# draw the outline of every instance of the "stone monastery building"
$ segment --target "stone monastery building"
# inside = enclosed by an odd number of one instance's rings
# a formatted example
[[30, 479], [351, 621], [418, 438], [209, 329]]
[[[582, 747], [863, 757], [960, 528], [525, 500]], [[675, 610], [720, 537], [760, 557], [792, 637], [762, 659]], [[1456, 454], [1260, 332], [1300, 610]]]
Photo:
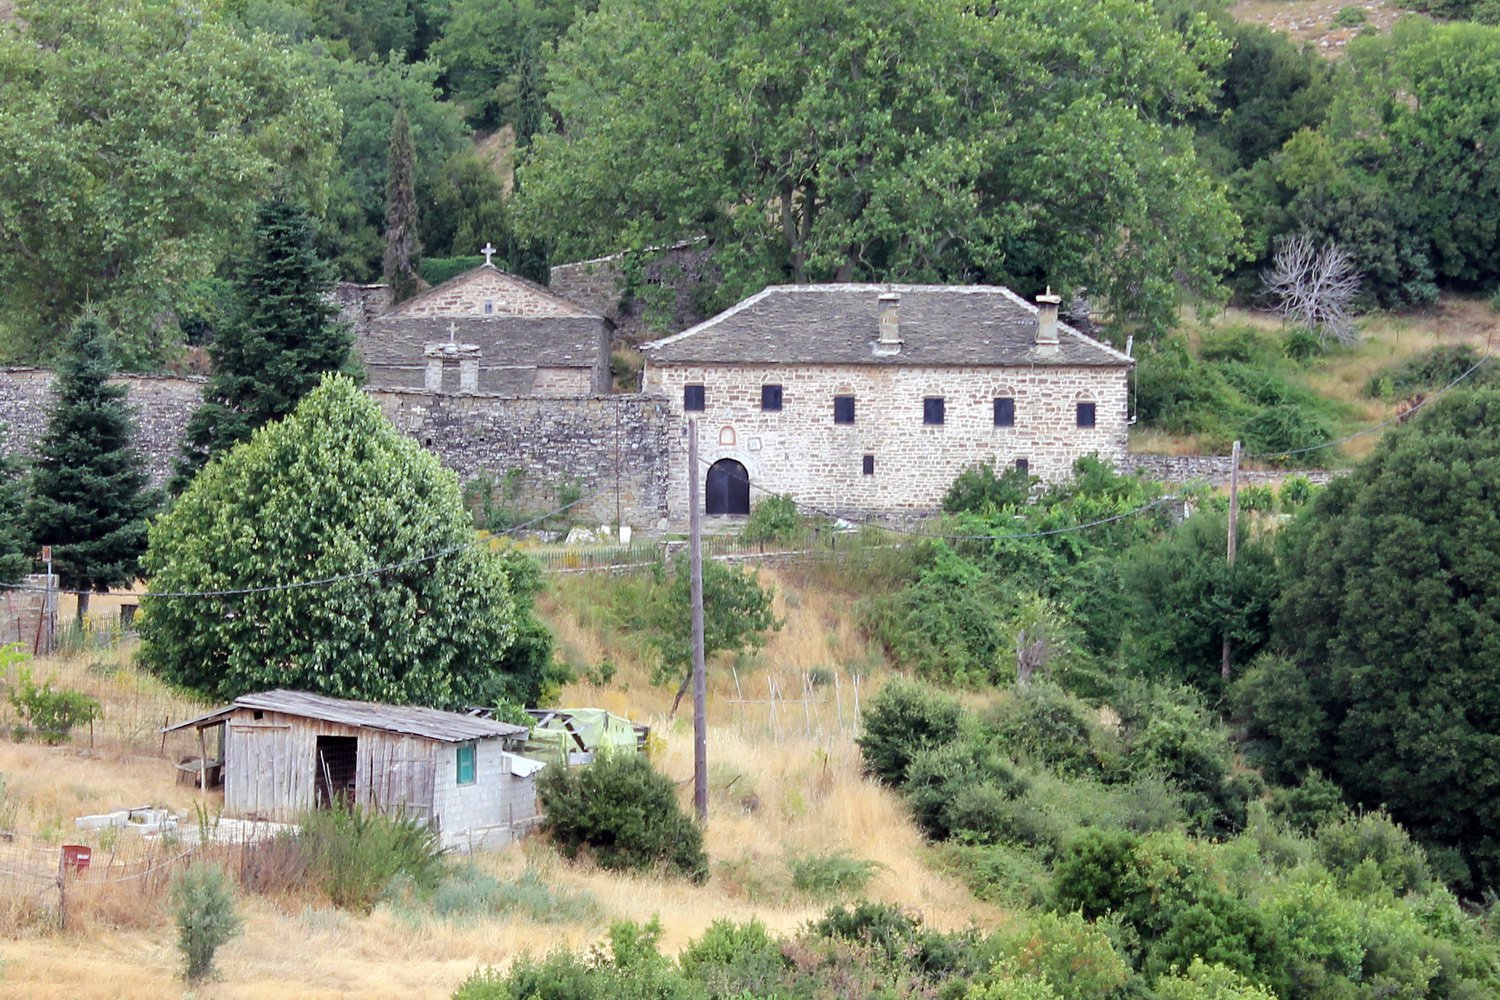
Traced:
[[667, 521], [679, 524], [687, 515], [686, 420], [696, 418], [706, 514], [745, 514], [763, 495], [782, 494], [829, 512], [901, 513], [934, 510], [958, 473], [977, 463], [1023, 468], [1046, 480], [1065, 479], [1077, 458], [1092, 454], [1118, 467], [1126, 459], [1130, 357], [1057, 321], [1058, 297], [1044, 294], [1034, 306], [1001, 286], [837, 285], [773, 286], [683, 333], [647, 344], [644, 391], [663, 396], [675, 425], [668, 438], [681, 442], [671, 464]]
[[603, 317], [528, 280], [504, 272], [486, 262], [357, 325], [356, 347], [366, 367], [372, 389], [423, 389], [437, 393], [491, 393], [507, 395], [559, 397], [609, 393], [610, 389], [609, 357], [610, 325]]

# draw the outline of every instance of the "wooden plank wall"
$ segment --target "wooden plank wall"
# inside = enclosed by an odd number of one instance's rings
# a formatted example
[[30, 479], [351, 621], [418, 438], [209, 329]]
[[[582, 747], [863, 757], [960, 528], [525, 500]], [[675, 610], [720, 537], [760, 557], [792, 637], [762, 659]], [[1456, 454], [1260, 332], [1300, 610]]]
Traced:
[[433, 808], [434, 768], [438, 751], [450, 746], [434, 741], [266, 711], [256, 720], [252, 709], [239, 709], [228, 718], [224, 735], [225, 812], [228, 816], [289, 822], [315, 807], [317, 782], [316, 744], [318, 736], [357, 737], [356, 802], [392, 813], [401, 809], [430, 820]]

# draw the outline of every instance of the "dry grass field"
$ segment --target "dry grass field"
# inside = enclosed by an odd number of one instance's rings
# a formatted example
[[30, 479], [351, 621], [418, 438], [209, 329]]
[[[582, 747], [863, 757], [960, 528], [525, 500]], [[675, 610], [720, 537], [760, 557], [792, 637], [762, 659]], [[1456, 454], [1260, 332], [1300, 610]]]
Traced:
[[[809, 897], [793, 889], [787, 862], [806, 855], [840, 852], [878, 865], [868, 895], [920, 910], [935, 927], [997, 926], [1005, 913], [975, 901], [962, 884], [932, 867], [928, 848], [894, 796], [861, 777], [853, 738], [857, 672], [861, 700], [877, 690], [885, 670], [853, 629], [849, 595], [830, 590], [823, 578], [765, 571], [787, 625], [759, 654], [713, 672], [710, 700], [711, 815], [706, 837], [713, 873], [705, 886], [653, 876], [623, 876], [563, 861], [542, 839], [473, 859], [479, 869], [506, 883], [530, 872], [580, 911], [555, 921], [525, 916], [443, 918], [417, 904], [381, 904], [369, 917], [340, 912], [312, 894], [244, 898], [245, 933], [220, 950], [217, 979], [191, 992], [201, 998], [401, 998], [446, 996], [476, 968], [559, 947], [582, 947], [601, 940], [611, 920], [661, 918], [664, 949], [679, 949], [716, 918], [759, 919], [776, 931], [792, 931], [830, 906], [829, 899]], [[0, 996], [37, 999], [185, 996], [166, 898], [108, 885], [75, 895], [66, 932], [8, 923], [0, 940]], [[191, 815], [198, 794], [175, 784], [169, 761], [98, 744], [92, 753], [77, 742], [60, 748], [0, 741], [0, 772], [20, 810], [17, 826], [65, 842], [77, 814], [154, 802]], [[599, 705], [651, 724], [660, 738], [655, 762], [679, 784], [684, 805], [689, 804], [692, 761], [690, 719], [665, 717], [673, 692], [647, 683], [647, 664], [605, 646], [603, 636], [583, 622], [587, 608], [552, 595], [543, 608], [572, 658], [596, 663], [609, 654], [619, 671], [610, 685], [572, 684], [559, 695], [563, 705]], [[839, 684], [819, 683], [802, 702], [807, 673], [820, 667]], [[109, 712], [121, 694], [102, 680], [94, 688]], [[765, 694], [773, 683], [785, 694], [773, 716]], [[58, 662], [55, 672], [72, 677], [77, 665]]]

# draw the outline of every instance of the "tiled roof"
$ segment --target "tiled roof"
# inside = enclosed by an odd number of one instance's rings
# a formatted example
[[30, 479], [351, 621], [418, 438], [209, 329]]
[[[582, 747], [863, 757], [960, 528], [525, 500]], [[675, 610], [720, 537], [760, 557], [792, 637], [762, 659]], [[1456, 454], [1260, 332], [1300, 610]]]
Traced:
[[369, 332], [359, 338], [357, 346], [362, 358], [370, 365], [422, 365], [426, 344], [449, 341], [451, 323], [456, 341], [480, 346], [482, 367], [513, 365], [593, 368], [607, 349], [606, 321], [598, 317], [403, 317], [389, 314], [370, 323]]
[[[1034, 345], [1038, 309], [1004, 287], [990, 286], [838, 284], [770, 287], [712, 318], [681, 333], [642, 346], [650, 363], [793, 364], [876, 364], [910, 366], [1024, 366], [1028, 365], [1131, 366], [1130, 357], [1059, 322], [1057, 346], [1049, 348]], [[899, 296], [900, 351], [890, 355], [875, 355], [874, 346], [879, 337], [880, 294], [895, 291]]]

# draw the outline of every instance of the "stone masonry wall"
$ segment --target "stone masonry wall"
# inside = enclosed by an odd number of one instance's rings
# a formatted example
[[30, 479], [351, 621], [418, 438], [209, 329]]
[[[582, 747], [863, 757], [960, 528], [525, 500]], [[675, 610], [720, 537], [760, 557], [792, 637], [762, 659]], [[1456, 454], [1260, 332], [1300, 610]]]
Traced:
[[639, 529], [654, 529], [665, 514], [669, 481], [666, 402], [643, 394], [558, 398], [488, 396], [444, 396], [422, 392], [380, 391], [372, 393], [396, 427], [431, 451], [464, 482], [488, 474], [498, 485], [512, 469], [520, 469], [518, 501], [523, 508], [545, 510], [555, 506], [561, 489], [573, 486], [587, 498], [572, 511], [574, 519], [597, 524], [623, 523]]
[[[1126, 458], [1126, 370], [1065, 367], [991, 369], [921, 368], [886, 365], [836, 366], [744, 366], [660, 365], [647, 362], [646, 389], [667, 398], [675, 425], [669, 435], [674, 450], [669, 520], [676, 525], [686, 519], [684, 384], [704, 384], [706, 409], [699, 414], [700, 476], [718, 459], [732, 459], [744, 465], [752, 485], [752, 506], [769, 492], [790, 494], [799, 501], [833, 512], [904, 512], [936, 509], [957, 473], [979, 461], [1005, 467], [1025, 458], [1032, 474], [1053, 482], [1067, 477], [1076, 458], [1092, 453], [1117, 466]], [[995, 427], [993, 400], [1003, 395], [1016, 399], [1014, 427]], [[855, 423], [846, 426], [833, 423], [834, 395], [855, 396]], [[761, 411], [761, 385], [781, 384], [784, 400], [780, 412]], [[945, 399], [945, 419], [942, 425], [923, 424], [924, 400], [927, 396]], [[1090, 429], [1076, 427], [1076, 402], [1095, 402], [1096, 426]], [[874, 455], [874, 475], [863, 475], [863, 456]]]
[[[153, 484], [160, 485], [168, 478], [186, 423], [199, 404], [205, 379], [198, 377], [189, 378], [125, 375], [110, 380], [129, 387], [127, 401], [135, 417], [135, 446], [142, 456]], [[52, 372], [41, 369], [11, 369], [0, 369], [0, 446], [23, 456], [31, 456], [45, 431], [52, 407]]]
[[449, 317], [495, 315], [552, 317], [583, 317], [589, 315], [583, 308], [513, 278], [494, 268], [480, 268], [411, 299], [397, 307], [395, 314], [406, 317]]

